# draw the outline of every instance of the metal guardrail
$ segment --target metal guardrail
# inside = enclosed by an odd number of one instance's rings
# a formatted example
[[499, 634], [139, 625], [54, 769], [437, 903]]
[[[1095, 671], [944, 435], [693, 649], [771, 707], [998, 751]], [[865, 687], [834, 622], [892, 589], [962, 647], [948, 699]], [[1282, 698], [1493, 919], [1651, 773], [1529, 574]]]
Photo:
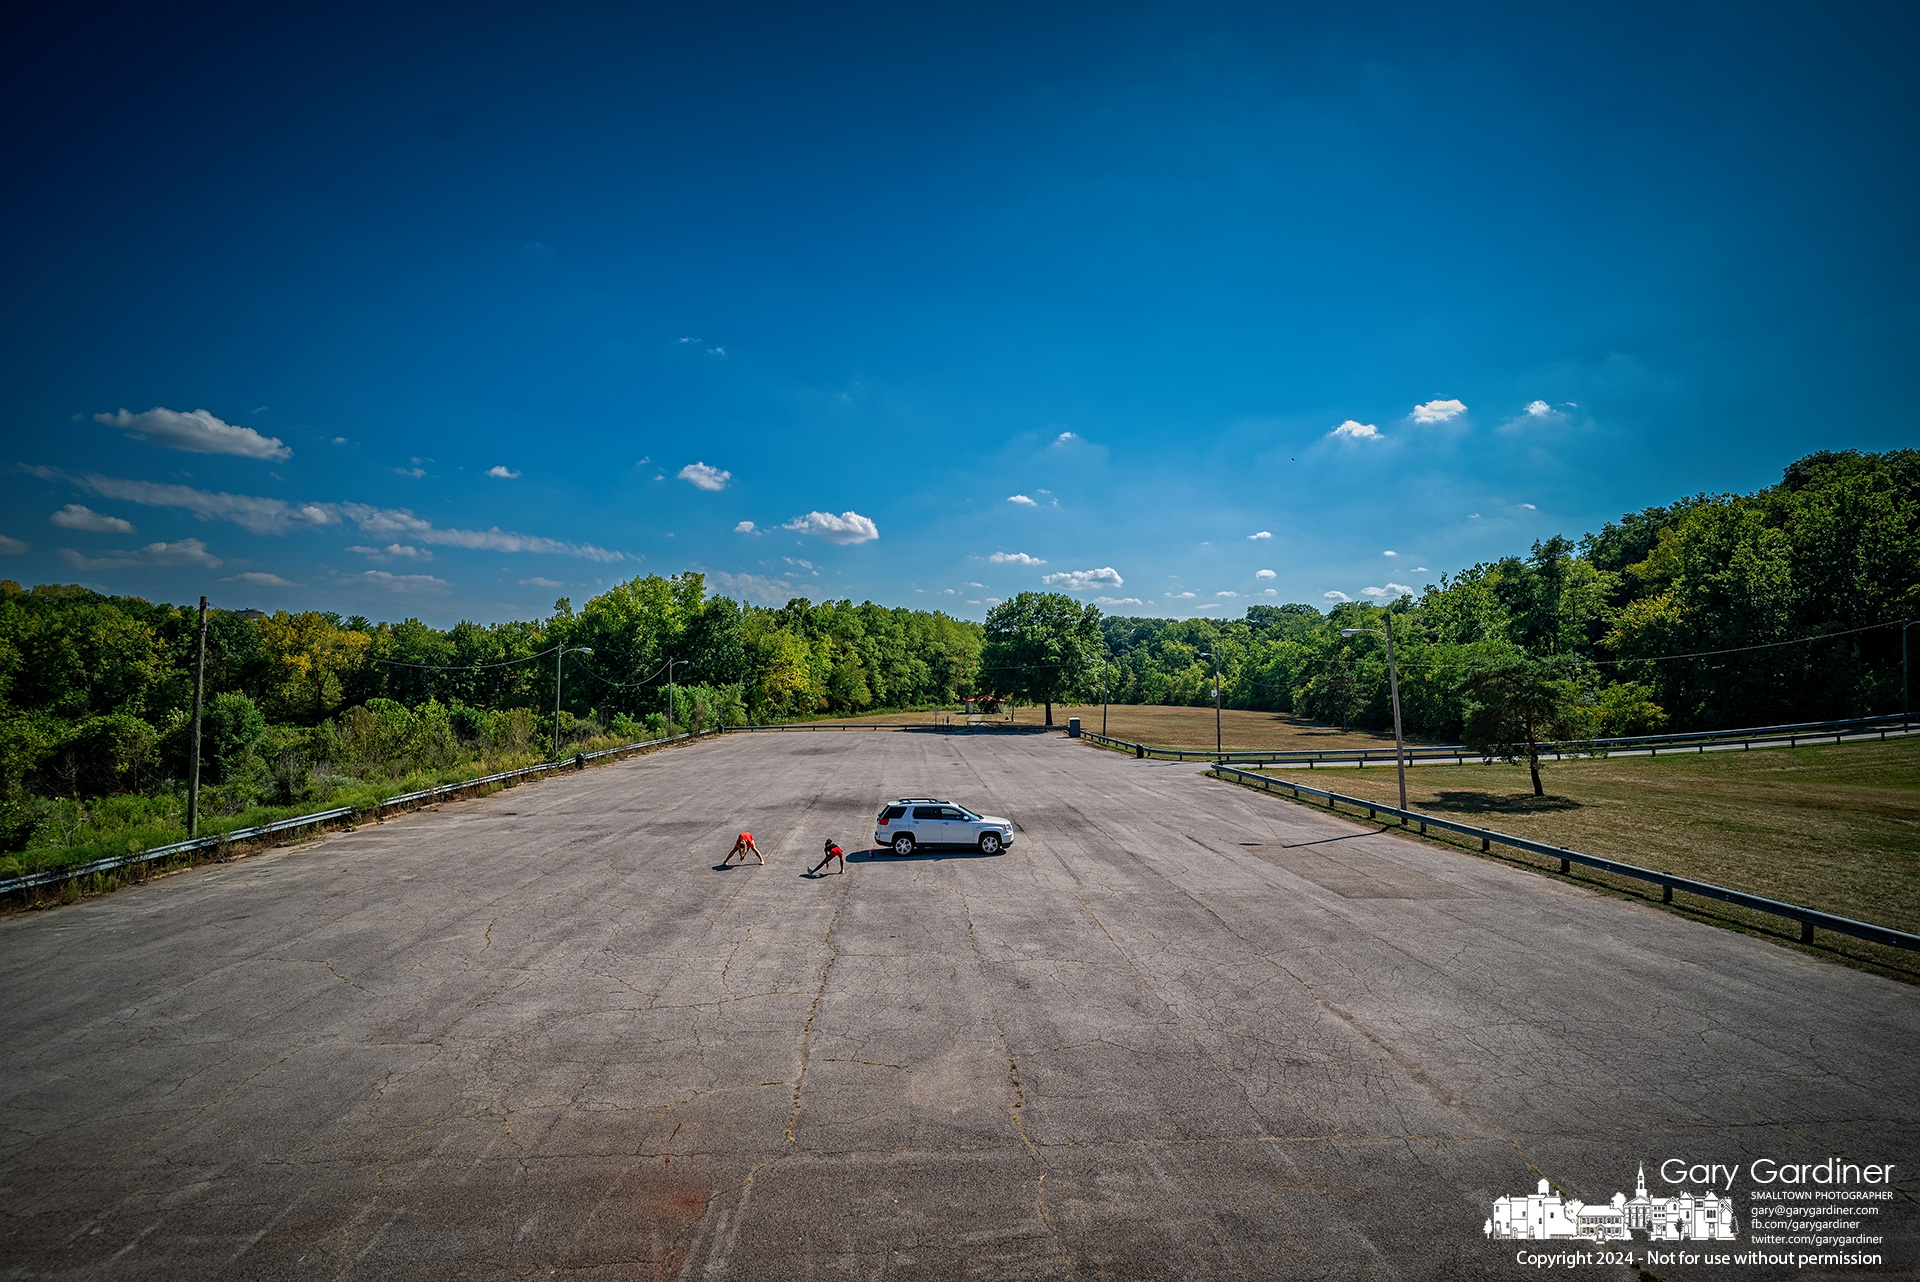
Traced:
[[717, 728], [624, 745], [454, 783], [400, 794], [368, 807], [341, 807], [273, 821], [268, 823], [94, 860], [82, 865], [39, 870], [0, 880], [0, 896], [100, 873], [276, 835], [302, 828], [348, 819], [357, 813], [380, 812], [489, 785], [570, 768], [589, 762], [654, 746], [700, 738], [721, 732]]
[[1218, 765], [1206, 772], [1210, 776], [1271, 792], [1289, 791], [1296, 799], [1303, 794], [1324, 799], [1333, 810], [1341, 804], [1366, 811], [1370, 820], [1384, 814], [1418, 826], [1422, 834], [1430, 826], [1480, 840], [1482, 852], [1497, 844], [1557, 859], [1564, 874], [1573, 863], [1661, 885], [1663, 903], [1671, 903], [1674, 890], [1678, 890], [1800, 922], [1802, 942], [1812, 942], [1815, 927], [1897, 948], [1920, 952], [1920, 935], [1856, 920], [1672, 874], [1371, 801], [1323, 790], [1224, 765]]
[[[1657, 756], [1662, 749], [1690, 749], [1702, 753], [1715, 746], [1790, 746], [1831, 738], [1835, 742], [1920, 730], [1920, 720], [1901, 713], [1888, 716], [1726, 730], [1541, 743], [1541, 759], [1563, 760], [1570, 756], [1589, 756], [1616, 751]], [[1323, 764], [1392, 764], [1397, 756], [1393, 749], [1349, 749], [1210, 752], [1205, 750], [1166, 748], [1138, 744], [1083, 730], [1082, 737], [1107, 747], [1130, 752], [1138, 758], [1315, 766]], [[1463, 745], [1417, 745], [1404, 750], [1407, 762], [1489, 763], [1496, 759], [1472, 751]]]
[[973, 723], [957, 721], [949, 723], [915, 722], [891, 723], [819, 723], [753, 724], [725, 727], [726, 733], [753, 732], [897, 730], [944, 731], [1010, 729], [1021, 730], [1045, 729], [1065, 730], [1065, 725], [1046, 727], [992, 720]]

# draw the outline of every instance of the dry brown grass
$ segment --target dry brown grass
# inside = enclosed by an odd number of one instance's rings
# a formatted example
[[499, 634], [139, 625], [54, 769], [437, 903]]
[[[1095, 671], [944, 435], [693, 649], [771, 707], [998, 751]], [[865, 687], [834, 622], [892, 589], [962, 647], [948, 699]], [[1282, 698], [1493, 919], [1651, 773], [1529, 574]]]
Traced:
[[[1364, 747], [1392, 749], [1393, 736], [1317, 725], [1288, 714], [1227, 709], [1220, 714], [1224, 750], [1233, 751]], [[1109, 736], [1160, 747], [1212, 750], [1216, 744], [1213, 708], [1113, 705], [1108, 711]], [[934, 724], [937, 718], [952, 717], [956, 724], [965, 724], [963, 712], [883, 713], [867, 717], [828, 719], [807, 724]], [[1055, 706], [1054, 724], [1064, 729], [1070, 716], [1080, 716], [1085, 730], [1099, 732], [1102, 722], [1102, 706]], [[1031, 728], [1044, 723], [1044, 709], [1028, 707], [987, 719]]]
[[[1549, 763], [1542, 769], [1548, 795], [1536, 800], [1521, 766], [1419, 766], [1408, 769], [1408, 808], [1891, 927], [1920, 933], [1920, 739], [1881, 743]], [[1390, 766], [1355, 769], [1275, 769], [1267, 773], [1329, 791], [1394, 804], [1398, 794]], [[1920, 956], [1848, 940], [1833, 947], [1910, 978], [1920, 978]], [[1708, 900], [1684, 906], [1777, 934], [1798, 931], [1777, 917], [1745, 913]], [[1635, 894], [1649, 894], [1646, 884], [1589, 871], [1578, 874]], [[1554, 867], [1550, 861], [1522, 855], [1519, 861]]]

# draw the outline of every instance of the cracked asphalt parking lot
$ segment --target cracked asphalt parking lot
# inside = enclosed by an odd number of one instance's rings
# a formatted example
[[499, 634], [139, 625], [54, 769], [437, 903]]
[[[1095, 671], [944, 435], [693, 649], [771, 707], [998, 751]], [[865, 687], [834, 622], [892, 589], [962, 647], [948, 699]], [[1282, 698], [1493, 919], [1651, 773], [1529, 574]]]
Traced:
[[[1168, 763], [1139, 762], [1041, 734], [796, 733], [729, 735], [135, 887], [72, 907], [0, 919], [5, 1115], [0, 1278], [534, 1277], [1437, 1278], [1540, 1275], [1480, 1232], [1493, 1199], [1548, 1178], [1569, 1196], [1600, 1203], [1666, 1158], [1742, 1165], [1758, 1157], [1896, 1162], [1897, 1197], [1879, 1216], [1887, 1278], [1920, 1266], [1911, 1193], [1920, 1161], [1920, 994], [1913, 988], [1672, 915], [1249, 793]], [[868, 849], [879, 802], [927, 792], [1015, 820], [1012, 849], [896, 858]], [[739, 829], [755, 832], [769, 864], [716, 867]], [[846, 875], [803, 876], [827, 836], [850, 851]], [[1659, 1268], [1660, 1278], [1810, 1275], [1796, 1270]]]

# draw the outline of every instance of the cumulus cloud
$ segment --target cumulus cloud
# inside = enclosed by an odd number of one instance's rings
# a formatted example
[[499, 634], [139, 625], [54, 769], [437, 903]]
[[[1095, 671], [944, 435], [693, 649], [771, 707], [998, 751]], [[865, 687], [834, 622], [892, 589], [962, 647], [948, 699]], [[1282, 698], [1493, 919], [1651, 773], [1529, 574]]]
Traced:
[[211, 569], [222, 565], [221, 560], [211, 555], [201, 540], [188, 538], [170, 542], [153, 542], [136, 551], [111, 551], [98, 558], [89, 558], [74, 549], [60, 549], [59, 555], [64, 562], [77, 569], [96, 570], [137, 567], [193, 565]]
[[1330, 433], [1332, 437], [1359, 440], [1380, 439], [1380, 432], [1376, 425], [1362, 423], [1349, 419], [1336, 426]]
[[1269, 588], [1263, 590], [1262, 595], [1271, 596], [1277, 595], [1277, 589]]
[[1271, 539], [1272, 535], [1270, 531], [1263, 530], [1246, 536], [1250, 540], [1264, 540]]
[[1414, 567], [1414, 573], [1424, 573], [1428, 572], [1428, 567]]
[[781, 605], [797, 596], [808, 596], [813, 589], [803, 585], [797, 585], [783, 578], [773, 578], [749, 573], [737, 574], [715, 572], [708, 575], [709, 579], [729, 595], [764, 605]]
[[1007, 501], [1016, 505], [1022, 506], [1033, 507], [1038, 506], [1035, 500], [1028, 496], [1023, 494], [1015, 494], [1008, 497]]
[[545, 588], [556, 588], [565, 586], [564, 582], [536, 576], [530, 578], [519, 580], [519, 584], [525, 586], [535, 586]]
[[385, 562], [398, 559], [423, 561], [433, 559], [433, 552], [406, 544], [393, 543], [380, 548], [361, 546], [349, 546], [344, 550], [350, 553], [363, 555], [374, 561]]
[[443, 590], [449, 586], [446, 580], [431, 575], [419, 574], [396, 575], [386, 571], [370, 570], [360, 573], [359, 580], [373, 586], [400, 593]]
[[1175, 592], [1170, 592], [1163, 594], [1167, 599], [1192, 599], [1197, 595], [1192, 591]]
[[87, 531], [131, 534], [136, 532], [136, 527], [124, 519], [95, 512], [84, 505], [69, 504], [49, 517], [50, 522], [59, 527]]
[[277, 575], [264, 572], [245, 572], [223, 579], [222, 582], [232, 582], [265, 587], [297, 587], [301, 585], [287, 580]]
[[1409, 597], [1415, 590], [1410, 586], [1389, 582], [1383, 587], [1369, 587], [1363, 590], [1363, 594], [1379, 601], [1394, 599], [1404, 595]]
[[6, 536], [0, 534], [0, 555], [21, 555], [26, 553], [31, 546], [28, 542]]
[[1066, 445], [1083, 439], [1075, 433], [1071, 431], [1062, 431], [1055, 439], [1053, 444], [1058, 445]]
[[503, 465], [496, 465], [486, 470], [486, 476], [502, 479], [517, 479], [523, 474], [519, 471], [511, 470]]
[[987, 557], [991, 564], [1009, 564], [1030, 566], [1047, 564], [1044, 559], [1035, 557], [1023, 552], [996, 552]]
[[731, 472], [712, 467], [701, 462], [694, 462], [683, 467], [677, 474], [678, 478], [688, 482], [699, 489], [712, 492], [724, 490], [731, 480]]
[[1393, 550], [1384, 550], [1382, 554], [1387, 557], [1396, 557], [1399, 555], [1397, 551]]
[[742, 520], [735, 525], [734, 530], [735, 533], [752, 533], [756, 532], [755, 522], [748, 520]]
[[1330, 590], [1323, 593], [1324, 599], [1331, 603], [1340, 603], [1351, 602], [1353, 598], [1338, 590]]
[[115, 413], [94, 414], [95, 422], [120, 429], [136, 439], [148, 439], [166, 447], [194, 453], [234, 455], [266, 460], [282, 460], [291, 457], [293, 451], [277, 438], [267, 437], [249, 428], [227, 423], [203, 409], [187, 413], [156, 407], [140, 414], [134, 414], [124, 408]]
[[1263, 580], [1271, 580], [1277, 577], [1276, 572], [1270, 569], [1259, 569], [1255, 575], [1256, 579]]
[[869, 518], [852, 511], [843, 512], [837, 516], [828, 512], [813, 511], [784, 524], [781, 528], [806, 533], [830, 543], [848, 545], [877, 539], [879, 534], [876, 523]]
[[1093, 604], [1109, 607], [1127, 605], [1144, 605], [1143, 599], [1133, 597], [1117, 598], [1106, 596], [1093, 597]]
[[1415, 406], [1411, 414], [1415, 422], [1423, 424], [1446, 422], [1466, 412], [1468, 406], [1456, 399], [1437, 399]]
[[1059, 572], [1042, 577], [1044, 583], [1071, 591], [1082, 591], [1097, 587], [1122, 587], [1125, 581], [1113, 567], [1102, 567], [1088, 570]]
[[392, 509], [357, 503], [291, 503], [279, 499], [205, 491], [186, 486], [120, 479], [91, 474], [74, 475], [43, 467], [28, 467], [22, 469], [45, 480], [62, 480], [100, 496], [150, 506], [184, 508], [203, 520], [227, 520], [257, 534], [283, 534], [295, 530], [352, 521], [364, 533], [387, 538], [405, 538], [417, 542], [503, 552], [526, 552], [570, 555], [604, 563], [627, 560], [626, 554], [587, 544], [577, 544], [492, 528], [485, 531], [441, 528], [405, 509]]
[[1531, 503], [1522, 503], [1517, 505], [1520, 509], [1524, 510], [1533, 511], [1537, 510], [1536, 505]]
[[1527, 416], [1537, 418], [1544, 418], [1554, 414], [1551, 406], [1542, 400], [1537, 399], [1525, 405], [1524, 412]]

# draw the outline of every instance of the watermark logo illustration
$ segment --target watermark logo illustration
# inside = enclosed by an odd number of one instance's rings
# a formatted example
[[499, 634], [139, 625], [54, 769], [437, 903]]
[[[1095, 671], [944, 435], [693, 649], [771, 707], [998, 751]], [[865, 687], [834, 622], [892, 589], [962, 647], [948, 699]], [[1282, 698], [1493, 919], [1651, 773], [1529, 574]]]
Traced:
[[1636, 1231], [1657, 1242], [1690, 1241], [1735, 1241], [1736, 1231], [1732, 1200], [1710, 1189], [1699, 1195], [1684, 1190], [1673, 1196], [1650, 1197], [1641, 1165], [1633, 1198], [1617, 1191], [1607, 1203], [1588, 1204], [1578, 1199], [1568, 1200], [1551, 1191], [1547, 1179], [1539, 1180], [1537, 1193], [1498, 1197], [1483, 1227], [1487, 1237], [1496, 1240], [1547, 1240], [1582, 1239], [1596, 1242], [1631, 1241]]

